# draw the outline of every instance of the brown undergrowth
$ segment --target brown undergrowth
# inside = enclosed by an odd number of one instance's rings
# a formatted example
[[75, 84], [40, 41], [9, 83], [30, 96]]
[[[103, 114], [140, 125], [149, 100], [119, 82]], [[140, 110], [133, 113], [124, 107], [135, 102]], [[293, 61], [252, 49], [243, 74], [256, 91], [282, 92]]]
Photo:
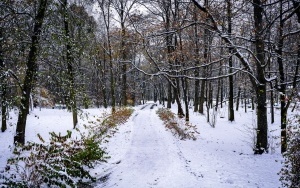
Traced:
[[119, 125], [126, 123], [129, 118], [133, 112], [134, 110], [131, 108], [118, 108], [114, 113], [110, 114], [103, 114], [102, 118], [98, 118], [94, 121], [89, 121], [90, 127], [90, 128], [100, 136], [101, 136], [108, 132], [108, 130], [109, 130], [118, 126]]
[[164, 108], [159, 108], [156, 113], [157, 113], [160, 118], [164, 123], [167, 128], [171, 130], [171, 131], [174, 135], [178, 135], [181, 140], [190, 139], [195, 140], [197, 139], [195, 135], [200, 134], [197, 130], [196, 126], [193, 125], [188, 122], [185, 121], [181, 118], [176, 117], [176, 115], [168, 109]]

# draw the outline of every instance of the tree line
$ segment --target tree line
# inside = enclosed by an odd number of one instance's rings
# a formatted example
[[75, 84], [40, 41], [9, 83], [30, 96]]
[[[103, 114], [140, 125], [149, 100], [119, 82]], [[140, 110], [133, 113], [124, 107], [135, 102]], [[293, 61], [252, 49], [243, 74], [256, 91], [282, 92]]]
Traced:
[[239, 109], [239, 103], [244, 103], [246, 112], [248, 103], [257, 112], [257, 138], [254, 151], [257, 155], [268, 151], [268, 130], [267, 103], [270, 103], [271, 117], [270, 123], [274, 123], [274, 104], [279, 102], [281, 113], [281, 150], [285, 153], [287, 146], [287, 114], [289, 106], [298, 99], [300, 51], [299, 37], [300, 3], [295, 0], [234, 0], [219, 1], [215, 0], [155, 0], [151, 1], [139, 0], [92, 0], [86, 1], [72, 0], [27, 0], [19, 1], [3, 0], [0, 4], [1, 9], [0, 32], [0, 84], [2, 124], [1, 129], [3, 133], [7, 129], [8, 112], [11, 108], [18, 107], [19, 112], [14, 142], [24, 144], [25, 140], [26, 119], [32, 105], [42, 107], [58, 104], [65, 105], [73, 113], [73, 128], [77, 126], [78, 110], [92, 106], [111, 107], [113, 113], [117, 106], [135, 105], [148, 100], [158, 101], [169, 109], [175, 102], [178, 107], [178, 115], [189, 121], [189, 109], [208, 116], [206, 120], [210, 121], [212, 111], [223, 107], [224, 103], [228, 103], [228, 121], [235, 121], [234, 111]]

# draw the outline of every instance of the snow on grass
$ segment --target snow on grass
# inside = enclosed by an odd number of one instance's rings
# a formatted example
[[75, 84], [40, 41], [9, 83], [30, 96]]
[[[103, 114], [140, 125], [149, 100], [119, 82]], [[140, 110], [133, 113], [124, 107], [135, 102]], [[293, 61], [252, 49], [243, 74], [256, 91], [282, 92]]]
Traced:
[[[223, 188], [232, 187], [281, 187], [277, 173], [281, 170], [282, 155], [278, 146], [279, 142], [277, 138], [269, 138], [275, 151], [261, 155], [254, 155], [250, 145], [251, 141], [247, 127], [251, 127], [255, 124], [256, 112], [249, 109], [246, 114], [243, 109], [235, 113], [236, 120], [232, 122], [227, 121], [227, 112], [225, 108], [219, 110], [215, 128], [212, 128], [206, 121], [206, 116], [190, 111], [190, 123], [197, 126], [197, 129], [200, 133], [195, 141], [191, 140], [180, 140], [169, 131], [155, 113], [159, 106], [152, 106], [153, 102], [148, 102], [146, 107], [140, 106], [134, 107], [135, 111], [126, 123], [109, 131], [110, 138], [106, 138], [102, 145], [111, 157], [107, 163], [99, 164], [92, 172], [99, 180], [93, 187], [196, 187], [206, 188], [217, 187]], [[26, 141], [39, 142], [38, 132], [46, 141], [49, 137], [49, 132], [60, 132], [63, 136], [68, 130], [72, 130], [72, 114], [66, 110], [52, 109], [35, 109], [28, 117], [26, 132]], [[17, 118], [17, 112], [11, 111], [8, 130], [0, 135], [0, 171], [4, 170], [7, 158], [11, 156], [10, 146], [12, 145], [15, 132], [15, 125]], [[101, 117], [105, 113], [109, 113], [111, 109], [88, 109], [83, 111], [78, 126], [80, 130], [84, 131], [84, 124]], [[280, 111], [275, 109], [275, 124], [268, 124], [273, 136], [280, 136]], [[175, 104], [172, 109], [175, 114], [177, 110]], [[224, 119], [219, 117], [224, 115]]]

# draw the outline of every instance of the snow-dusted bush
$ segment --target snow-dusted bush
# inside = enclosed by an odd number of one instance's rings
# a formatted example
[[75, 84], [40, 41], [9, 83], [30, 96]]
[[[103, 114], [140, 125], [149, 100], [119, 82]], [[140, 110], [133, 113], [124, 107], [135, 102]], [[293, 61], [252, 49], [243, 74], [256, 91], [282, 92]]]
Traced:
[[284, 158], [285, 158], [282, 169], [281, 168], [280, 175], [280, 180], [282, 184], [283, 187], [290, 187], [288, 188], [300, 187], [300, 128], [298, 127], [300, 123], [300, 116], [298, 115], [291, 121], [291, 125], [288, 128], [288, 141], [287, 150], [284, 154]]
[[71, 138], [71, 131], [68, 131], [67, 135], [62, 136], [59, 134], [51, 133], [50, 143], [45, 143], [43, 139], [39, 136], [42, 144], [29, 142], [25, 145], [15, 147], [14, 152], [14, 157], [9, 159], [6, 169], [2, 176], [3, 184], [9, 187], [54, 187], [52, 186], [61, 187], [76, 187], [80, 184], [88, 184], [96, 179], [90, 175], [89, 168], [92, 168], [96, 162], [105, 161], [106, 158], [105, 151], [100, 148], [100, 143], [90, 136], [86, 137], [82, 134], [80, 139]]

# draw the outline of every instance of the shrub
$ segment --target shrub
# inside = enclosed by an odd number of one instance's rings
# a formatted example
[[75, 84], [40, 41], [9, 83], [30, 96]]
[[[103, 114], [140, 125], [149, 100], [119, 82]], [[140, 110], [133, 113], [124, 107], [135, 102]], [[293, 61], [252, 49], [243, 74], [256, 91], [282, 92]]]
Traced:
[[71, 136], [71, 131], [68, 131], [67, 135], [62, 136], [53, 132], [50, 133], [51, 136], [49, 144], [45, 144], [44, 140], [39, 136], [42, 144], [30, 142], [23, 146], [16, 146], [14, 149], [14, 157], [10, 158], [7, 163], [6, 172], [3, 174], [4, 184], [10, 187], [43, 187], [41, 186], [76, 187], [80, 184], [85, 183], [89, 183], [95, 181], [95, 178], [91, 176], [88, 170], [94, 166], [92, 165], [99, 161], [106, 161], [105, 151], [100, 148], [100, 143], [92, 137], [86, 137], [81, 134], [81, 139], [73, 139]]
[[167, 128], [171, 130], [174, 134], [174, 135], [178, 135], [180, 138], [181, 139], [191, 139], [196, 140], [196, 138], [195, 134], [199, 134], [199, 132], [197, 132], [196, 126], [190, 124], [186, 122], [182, 119], [176, 117], [174, 113], [173, 113], [168, 109], [163, 108], [159, 108], [156, 113], [157, 113], [161, 120], [163, 120], [164, 123]]
[[118, 108], [120, 109], [116, 109], [116, 110], [113, 114], [105, 115], [105, 116], [102, 120], [97, 118], [95, 122], [89, 122], [91, 128], [94, 133], [95, 131], [100, 139], [109, 129], [110, 129], [122, 124], [126, 123], [126, 122], [133, 112], [134, 110], [130, 108]]
[[288, 129], [288, 143], [287, 150], [284, 154], [284, 159], [283, 166], [280, 172], [280, 180], [283, 187], [290, 187], [288, 188], [300, 187], [300, 128], [298, 127], [300, 122], [300, 117], [298, 114], [292, 122]]

